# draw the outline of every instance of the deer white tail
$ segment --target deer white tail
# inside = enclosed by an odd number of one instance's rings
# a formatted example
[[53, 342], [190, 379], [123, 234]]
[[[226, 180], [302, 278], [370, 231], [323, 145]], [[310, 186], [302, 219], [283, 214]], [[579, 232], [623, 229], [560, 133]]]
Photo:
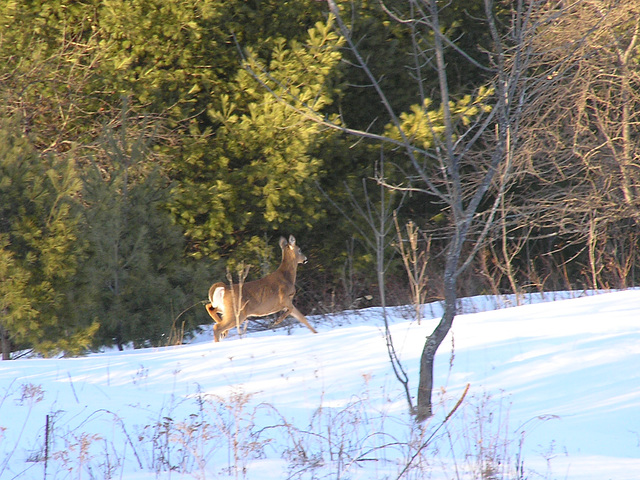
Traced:
[[211, 293], [209, 299], [213, 308], [218, 309], [224, 313], [224, 303], [225, 287], [221, 286], [214, 289]]

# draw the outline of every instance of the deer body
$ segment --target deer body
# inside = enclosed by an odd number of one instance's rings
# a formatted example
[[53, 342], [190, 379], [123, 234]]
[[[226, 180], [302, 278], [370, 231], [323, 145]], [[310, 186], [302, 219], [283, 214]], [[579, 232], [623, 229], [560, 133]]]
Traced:
[[293, 305], [292, 301], [295, 294], [295, 283], [298, 264], [306, 262], [307, 258], [296, 244], [294, 236], [290, 236], [288, 241], [284, 238], [280, 238], [280, 246], [282, 250], [282, 261], [277, 270], [261, 279], [244, 283], [229, 285], [219, 282], [212, 285], [209, 291], [209, 299], [210, 303], [206, 305], [206, 309], [214, 321], [214, 338], [216, 342], [226, 335], [227, 331], [235, 326], [241, 325], [248, 317], [259, 317], [269, 315], [274, 313], [283, 312], [274, 324], [277, 325], [290, 315], [294, 317], [314, 333], [318, 333], [309, 323], [303, 314]]

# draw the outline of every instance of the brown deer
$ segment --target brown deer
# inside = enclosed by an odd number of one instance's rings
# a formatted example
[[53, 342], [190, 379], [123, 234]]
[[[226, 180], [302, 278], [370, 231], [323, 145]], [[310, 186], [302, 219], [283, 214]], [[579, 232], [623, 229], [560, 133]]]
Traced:
[[278, 324], [290, 315], [294, 317], [313, 332], [317, 333], [302, 313], [293, 305], [292, 300], [295, 294], [295, 285], [297, 268], [299, 263], [306, 263], [307, 258], [296, 244], [295, 237], [291, 234], [288, 241], [282, 236], [279, 242], [282, 252], [282, 262], [276, 271], [258, 280], [236, 284], [230, 286], [220, 282], [213, 284], [209, 290], [209, 302], [206, 306], [207, 311], [214, 321], [214, 338], [216, 342], [225, 337], [228, 331], [235, 326], [241, 326], [248, 317], [259, 317], [281, 312], [274, 325]]

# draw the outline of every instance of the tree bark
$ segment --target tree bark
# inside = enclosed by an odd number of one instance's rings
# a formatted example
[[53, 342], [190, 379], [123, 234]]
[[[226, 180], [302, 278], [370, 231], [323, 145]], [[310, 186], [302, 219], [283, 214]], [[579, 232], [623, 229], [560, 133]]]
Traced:
[[459, 250], [452, 245], [447, 255], [444, 280], [444, 313], [439, 323], [434, 330], [427, 338], [421, 354], [416, 415], [416, 421], [421, 422], [432, 416], [432, 398], [435, 354], [450, 330], [456, 313], [457, 295], [457, 268], [460, 255]]
[[0, 349], [2, 352], [2, 360], [11, 360], [11, 351], [12, 349], [8, 331], [6, 331], [0, 324]]

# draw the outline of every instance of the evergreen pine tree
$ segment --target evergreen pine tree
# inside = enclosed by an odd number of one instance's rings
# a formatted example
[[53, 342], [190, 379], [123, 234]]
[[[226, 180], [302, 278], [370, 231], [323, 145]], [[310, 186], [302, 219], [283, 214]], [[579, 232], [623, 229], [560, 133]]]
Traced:
[[0, 125], [0, 323], [3, 344], [3, 358], [9, 357], [10, 344], [32, 348], [46, 355], [63, 351], [69, 354], [78, 353], [87, 347], [98, 326], [77, 323], [68, 301], [76, 270], [78, 256], [82, 254], [82, 244], [77, 237], [78, 217], [73, 208], [73, 199], [79, 191], [81, 185], [71, 162], [49, 155], [43, 156], [36, 153], [27, 139], [19, 133], [16, 125], [4, 120]]
[[84, 176], [84, 190], [86, 237], [89, 245], [87, 257], [81, 267], [81, 276], [84, 287], [81, 297], [89, 300], [84, 306], [86, 315], [99, 321], [101, 325], [98, 342], [105, 345], [116, 344], [120, 350], [131, 341], [135, 346], [160, 345], [171, 331], [173, 320], [184, 307], [191, 284], [192, 271], [184, 259], [184, 239], [181, 229], [174, 224], [168, 212], [162, 209], [168, 200], [169, 187], [156, 170], [148, 171], [148, 150], [142, 136], [133, 141], [127, 139], [126, 126], [124, 121], [119, 132], [107, 129], [101, 141], [107, 158], [100, 163], [107, 166], [107, 172], [96, 163], [88, 168]]

